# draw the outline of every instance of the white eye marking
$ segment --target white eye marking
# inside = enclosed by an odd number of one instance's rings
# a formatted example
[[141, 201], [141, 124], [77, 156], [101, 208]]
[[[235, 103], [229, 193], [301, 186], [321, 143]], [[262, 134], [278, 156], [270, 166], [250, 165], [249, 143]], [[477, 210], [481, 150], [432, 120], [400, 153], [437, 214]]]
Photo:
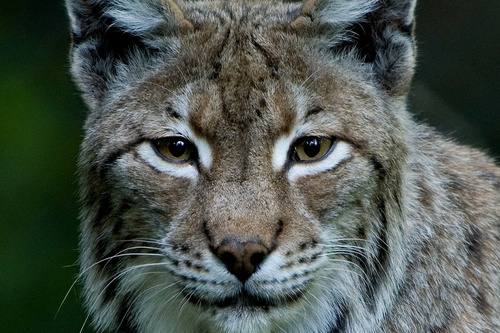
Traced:
[[193, 92], [192, 85], [189, 84], [184, 87], [181, 92], [176, 95], [174, 100], [172, 101], [173, 103], [174, 108], [179, 115], [185, 120], [187, 121], [189, 118], [189, 114], [190, 102], [192, 98]]
[[179, 134], [189, 140], [196, 148], [198, 155], [199, 161], [201, 165], [205, 170], [209, 170], [211, 166], [212, 162], [212, 152], [211, 148], [209, 144], [206, 140], [195, 135], [193, 130], [188, 126], [182, 122], [180, 122], [175, 124], [172, 128], [169, 128], [169, 132], [176, 134]]
[[194, 141], [193, 142], [197, 148], [199, 160], [202, 167], [203, 167], [207, 170], [209, 170], [211, 166], [212, 162], [212, 154], [210, 146], [206, 140], [199, 138], [196, 137]]
[[155, 152], [151, 142], [149, 141], [144, 141], [139, 145], [137, 150], [140, 157], [147, 163], [152, 167], [157, 170], [168, 174], [174, 177], [183, 178], [187, 178], [195, 180], [198, 178], [198, 173], [197, 169], [193, 164], [187, 163], [171, 163], [166, 161], [162, 158]]
[[273, 154], [273, 161], [272, 159], [274, 171], [276, 172], [282, 169], [287, 161], [290, 147], [294, 139], [294, 136], [287, 136], [279, 139], [276, 143]]
[[274, 171], [277, 172], [283, 168], [288, 160], [289, 156], [289, 151], [292, 144], [297, 138], [304, 136], [308, 133], [312, 132], [313, 128], [304, 124], [294, 129], [290, 135], [284, 136], [277, 140], [274, 148], [272, 160], [273, 166]]
[[[196, 166], [190, 163], [175, 163], [169, 162], [159, 156], [153, 147], [151, 141], [145, 141], [138, 146], [138, 152], [140, 157], [147, 163], [158, 171], [167, 173], [175, 177], [188, 178], [196, 180], [198, 177], [198, 171]], [[212, 152], [209, 143], [204, 139], [197, 137], [189, 127], [182, 123], [175, 124], [175, 130], [173, 129], [169, 130], [170, 133], [180, 134], [192, 143], [197, 150], [200, 167], [209, 170], [212, 163]]]
[[294, 182], [296, 180], [301, 177], [315, 174], [323, 172], [330, 170], [334, 168], [342, 161], [349, 157], [350, 157], [351, 147], [347, 142], [341, 140], [337, 140], [334, 144], [330, 153], [323, 159], [310, 163], [301, 163], [299, 162], [293, 163], [288, 173], [288, 178], [290, 182]]

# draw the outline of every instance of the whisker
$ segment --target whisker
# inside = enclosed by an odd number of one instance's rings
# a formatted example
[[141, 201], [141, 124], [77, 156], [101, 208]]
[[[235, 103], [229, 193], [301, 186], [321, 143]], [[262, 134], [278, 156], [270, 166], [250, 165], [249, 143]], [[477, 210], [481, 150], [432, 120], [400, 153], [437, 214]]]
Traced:
[[201, 284], [193, 290], [188, 293], [184, 298], [184, 301], [181, 307], [178, 312], [178, 317], [177, 319], [179, 320], [184, 307], [189, 301], [189, 297], [191, 297], [191, 295], [194, 295], [202, 285]]
[[79, 332], [80, 333], [82, 333], [84, 328], [85, 327], [87, 322], [90, 317], [90, 313], [88, 314], [87, 315], [85, 319]]
[[164, 264], [162, 263], [150, 263], [148, 264], [138, 265], [130, 267], [127, 268], [122, 271], [111, 279], [102, 290], [99, 294], [97, 298], [97, 299], [101, 299], [101, 298], [104, 293], [113, 282], [125, 275], [129, 272], [133, 270], [141, 268], [150, 267], [162, 266]]
[[[321, 67], [319, 68], [313, 72], [302, 82], [298, 88], [300, 89], [300, 88], [304, 87], [307, 82], [315, 75], [321, 71], [325, 69]], [[307, 88], [309, 88], [311, 84], [315, 82], [317, 80], [313, 80], [309, 85]]]
[[163, 246], [167, 246], [167, 244], [161, 241], [153, 239], [143, 239], [140, 238], [136, 239], [132, 239], [122, 240], [118, 240], [118, 242], [130, 242], [147, 243], [154, 244]]
[[[164, 286], [168, 283], [155, 284], [152, 286], [141, 292], [136, 298], [137, 299], [141, 298], [144, 294], [156, 288], [162, 288], [156, 293], [158, 294], [174, 285], [178, 284], [178, 282], [175, 282]], [[119, 332], [120, 327], [132, 308], [133, 303], [132, 302], [128, 304], [127, 309], [121, 320], [115, 333]], [[165, 272], [163, 271], [161, 271], [156, 272], [144, 272], [138, 275], [139, 276], [155, 274], [165, 274]], [[155, 295], [153, 294], [154, 295], [150, 295], [144, 300], [146, 301], [150, 299]]]
[[[133, 256], [155, 256], [164, 257], [160, 254], [150, 253], [122, 253], [133, 248], [129, 248], [118, 252], [119, 254], [108, 257], [100, 260], [91, 265], [78, 274], [74, 281], [65, 295], [59, 306], [57, 310], [54, 318], [56, 318], [59, 313], [69, 294], [76, 284], [83, 276], [87, 272], [94, 267], [106, 261], [109, 261], [120, 257]], [[153, 248], [147, 248], [150, 249], [155, 249]]]

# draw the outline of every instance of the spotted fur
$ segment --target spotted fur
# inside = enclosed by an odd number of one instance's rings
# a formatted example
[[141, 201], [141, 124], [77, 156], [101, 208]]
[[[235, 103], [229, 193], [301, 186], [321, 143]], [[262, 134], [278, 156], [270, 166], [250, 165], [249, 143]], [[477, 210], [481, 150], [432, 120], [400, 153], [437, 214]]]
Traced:
[[[413, 21], [414, 0], [311, 0], [301, 3], [254, 0], [179, 2], [168, 0], [66, 0], [73, 34], [72, 74], [89, 108], [79, 163], [82, 202], [80, 260], [86, 307], [97, 332], [161, 333], [168, 332], [248, 333], [301, 332], [334, 333], [444, 332], [500, 332], [500, 169], [483, 153], [456, 144], [413, 120], [407, 111], [406, 100], [414, 70], [415, 52]], [[156, 145], [157, 140], [174, 136], [193, 146], [193, 153], [180, 162], [165, 158]], [[297, 146], [307, 138], [330, 138], [331, 145], [320, 158], [309, 161], [297, 160]]]

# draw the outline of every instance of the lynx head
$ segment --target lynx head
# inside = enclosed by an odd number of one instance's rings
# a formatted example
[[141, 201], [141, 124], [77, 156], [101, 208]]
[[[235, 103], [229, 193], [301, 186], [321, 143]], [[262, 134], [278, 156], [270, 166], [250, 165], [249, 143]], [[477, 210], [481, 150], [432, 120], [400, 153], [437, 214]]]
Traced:
[[[406, 112], [405, 100], [413, 73], [414, 49], [412, 34], [414, 0], [317, 0], [286, 4], [270, 1], [176, 2], [169, 0], [67, 0], [73, 35], [72, 74], [89, 108], [79, 165], [82, 190], [81, 264], [85, 287], [86, 303], [98, 331], [151, 332], [328, 332], [347, 327], [359, 332], [383, 317], [391, 286], [398, 283], [398, 271], [392, 271], [404, 253], [399, 252], [404, 175], [411, 122]], [[369, 311], [372, 317], [360, 315]]]

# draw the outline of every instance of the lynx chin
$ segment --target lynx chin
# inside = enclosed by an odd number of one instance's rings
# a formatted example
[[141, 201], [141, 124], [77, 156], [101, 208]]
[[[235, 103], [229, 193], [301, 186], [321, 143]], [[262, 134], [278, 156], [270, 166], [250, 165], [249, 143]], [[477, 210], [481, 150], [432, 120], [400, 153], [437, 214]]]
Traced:
[[82, 208], [81, 215], [80, 262], [86, 309], [96, 332], [175, 333], [411, 333], [500, 332], [500, 169], [484, 153], [458, 145], [412, 119], [406, 103], [415, 65], [414, 20], [415, 0], [309, 0], [301, 3], [257, 0], [188, 1], [160, 0], [66, 0], [72, 29], [71, 72], [89, 109], [79, 163]]

